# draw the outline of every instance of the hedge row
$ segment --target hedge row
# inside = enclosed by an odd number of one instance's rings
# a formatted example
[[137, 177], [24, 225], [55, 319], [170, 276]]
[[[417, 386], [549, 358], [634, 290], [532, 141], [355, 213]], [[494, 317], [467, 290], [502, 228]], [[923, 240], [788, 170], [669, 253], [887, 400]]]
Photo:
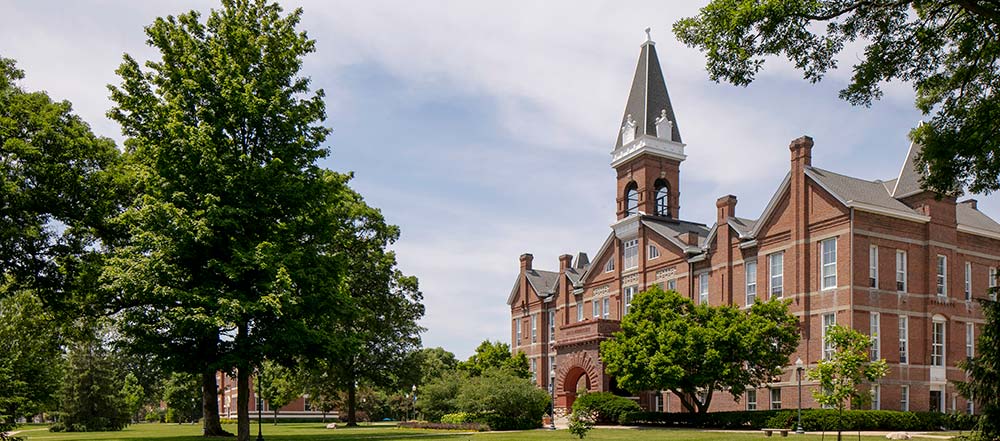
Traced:
[[[846, 410], [841, 416], [836, 410], [822, 409], [803, 409], [802, 414], [802, 424], [804, 429], [808, 431], [859, 430], [911, 431], [952, 430], [968, 430], [973, 427], [978, 417], [961, 414], [948, 414], [932, 412], [906, 412], [882, 410]], [[730, 429], [792, 428], [797, 424], [797, 410], [760, 410], [750, 411], [716, 412], [704, 414], [641, 412], [635, 412], [623, 416], [621, 420], [622, 424], [633, 425], [697, 428]]]
[[594, 416], [595, 423], [604, 425], [611, 424], [620, 424], [623, 418], [627, 415], [632, 413], [641, 411], [641, 407], [634, 401], [628, 398], [617, 396], [610, 392], [596, 392], [583, 394], [574, 401], [572, 408], [574, 412], [580, 412]]
[[458, 424], [446, 423], [420, 422], [402, 422], [397, 425], [401, 428], [418, 429], [454, 430], [471, 431], [487, 431], [491, 429], [487, 425], [478, 423], [462, 423]]

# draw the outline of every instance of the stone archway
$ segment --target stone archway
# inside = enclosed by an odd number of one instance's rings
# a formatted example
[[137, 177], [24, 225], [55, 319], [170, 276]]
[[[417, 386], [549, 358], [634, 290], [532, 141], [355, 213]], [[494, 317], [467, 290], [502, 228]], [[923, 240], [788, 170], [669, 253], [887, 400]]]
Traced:
[[559, 367], [556, 377], [556, 397], [555, 408], [570, 409], [580, 389], [591, 392], [600, 390], [600, 370], [592, 357], [585, 352], [577, 352], [561, 358], [559, 362]]

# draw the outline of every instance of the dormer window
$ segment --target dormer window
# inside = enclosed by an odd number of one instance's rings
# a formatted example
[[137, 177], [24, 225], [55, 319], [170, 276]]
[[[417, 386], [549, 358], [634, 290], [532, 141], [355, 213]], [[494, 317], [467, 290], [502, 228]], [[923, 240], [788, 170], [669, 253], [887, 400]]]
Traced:
[[654, 199], [655, 203], [655, 214], [661, 216], [668, 217], [670, 216], [669, 209], [669, 189], [665, 181], [661, 179], [656, 181], [655, 188], [655, 195]]
[[638, 195], [637, 186], [634, 181], [626, 187], [625, 193], [626, 211], [626, 216], [636, 214], [638, 210]]

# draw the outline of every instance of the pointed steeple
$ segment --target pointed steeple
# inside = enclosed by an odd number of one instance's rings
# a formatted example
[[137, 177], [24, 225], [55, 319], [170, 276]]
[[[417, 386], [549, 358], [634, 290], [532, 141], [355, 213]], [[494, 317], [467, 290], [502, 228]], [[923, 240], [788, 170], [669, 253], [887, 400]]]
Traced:
[[[633, 137], [631, 133], [624, 139], [636, 139], [643, 135], [657, 137], [670, 141], [682, 143], [678, 126], [663, 77], [654, 42], [649, 38], [649, 28], [646, 28], [647, 40], [642, 44], [639, 58], [625, 110], [623, 114], [620, 127], [623, 131], [631, 130], [631, 124], [635, 125], [635, 132]], [[615, 150], [623, 146], [623, 137], [620, 132], [616, 137]], [[657, 129], [658, 122], [663, 131], [670, 131], [669, 137], [664, 133], [658, 134]]]
[[923, 176], [922, 171], [918, 169], [916, 158], [922, 150], [922, 146], [914, 142], [910, 146], [908, 152], [896, 181], [892, 194], [896, 198], [901, 198], [912, 195], [921, 191], [921, 180]]

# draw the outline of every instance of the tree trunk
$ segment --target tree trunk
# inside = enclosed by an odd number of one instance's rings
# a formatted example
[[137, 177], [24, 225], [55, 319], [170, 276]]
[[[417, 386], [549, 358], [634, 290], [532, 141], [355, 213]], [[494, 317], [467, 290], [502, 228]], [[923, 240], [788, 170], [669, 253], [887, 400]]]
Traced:
[[348, 387], [348, 419], [347, 426], [352, 427], [357, 426], [356, 413], [356, 385], [352, 380]]
[[218, 404], [218, 388], [215, 371], [207, 371], [202, 373], [202, 390], [203, 436], [209, 437], [228, 436], [234, 435], [222, 429], [220, 419]]
[[[248, 362], [244, 359], [237, 368], [237, 388], [238, 392], [237, 403], [237, 437], [238, 441], [250, 441], [250, 431], [249, 410], [248, 406], [250, 397], [250, 376], [251, 370]], [[248, 336], [248, 324], [244, 322], [238, 325], [236, 341], [239, 343], [245, 343]]]
[[277, 426], [277, 419], [279, 411], [278, 409], [274, 409], [273, 412], [273, 425]]
[[689, 395], [688, 393], [676, 390], [670, 390], [678, 397], [681, 404], [687, 412], [692, 413], [696, 413], [696, 409], [691, 403], [689, 399]]

